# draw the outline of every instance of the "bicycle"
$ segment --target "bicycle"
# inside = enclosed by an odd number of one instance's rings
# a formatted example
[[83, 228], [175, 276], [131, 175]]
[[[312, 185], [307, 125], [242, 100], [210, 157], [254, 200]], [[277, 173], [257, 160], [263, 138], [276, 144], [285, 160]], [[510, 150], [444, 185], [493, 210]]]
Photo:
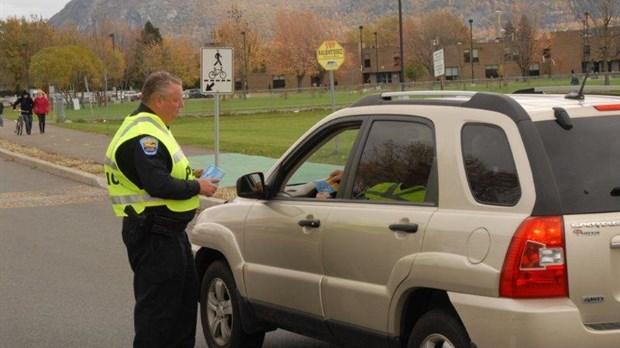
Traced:
[[221, 68], [214, 67], [214, 70], [209, 72], [208, 75], [209, 79], [213, 79], [212, 80], [219, 76], [222, 78], [220, 79], [225, 79], [227, 75], [226, 72], [223, 71], [223, 68], [219, 67]]

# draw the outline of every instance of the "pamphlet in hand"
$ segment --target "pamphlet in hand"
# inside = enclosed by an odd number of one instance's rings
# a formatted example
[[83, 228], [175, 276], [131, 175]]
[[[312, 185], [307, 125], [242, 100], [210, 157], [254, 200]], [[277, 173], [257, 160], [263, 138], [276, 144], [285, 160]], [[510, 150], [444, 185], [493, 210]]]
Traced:
[[210, 179], [215, 178], [220, 180], [224, 177], [225, 173], [222, 169], [214, 165], [209, 165], [208, 167], [204, 169], [203, 174], [199, 177], [201, 178], [205, 178]]
[[326, 192], [330, 194], [336, 191], [335, 189], [330, 182], [328, 182], [325, 180], [316, 180], [315, 182], [314, 180], [315, 186], [318, 192]]

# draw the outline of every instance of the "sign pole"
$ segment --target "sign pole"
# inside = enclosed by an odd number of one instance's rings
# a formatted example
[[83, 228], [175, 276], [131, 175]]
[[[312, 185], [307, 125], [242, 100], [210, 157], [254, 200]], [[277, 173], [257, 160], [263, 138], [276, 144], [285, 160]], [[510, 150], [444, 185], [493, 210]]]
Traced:
[[220, 94], [216, 94], [214, 100], [214, 106], [215, 110], [214, 117], [214, 140], [215, 162], [215, 166], [219, 168], [219, 136], [220, 132], [219, 131], [219, 125], [220, 103]]
[[334, 75], [333, 70], [329, 70], [330, 85], [331, 105], [331, 109], [332, 113], [335, 112], [335, 92], [334, 79]]

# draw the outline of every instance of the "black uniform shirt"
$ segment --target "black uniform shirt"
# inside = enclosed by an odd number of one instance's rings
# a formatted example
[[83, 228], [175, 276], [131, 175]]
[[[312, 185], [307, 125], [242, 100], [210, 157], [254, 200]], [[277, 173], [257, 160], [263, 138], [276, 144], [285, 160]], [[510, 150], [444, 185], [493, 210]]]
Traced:
[[[138, 187], [145, 190], [150, 196], [167, 199], [184, 200], [189, 199], [200, 192], [200, 184], [195, 180], [183, 180], [174, 178], [170, 175], [173, 166], [169, 152], [162, 141], [158, 140], [157, 152], [146, 151], [139, 140], [148, 137], [158, 139], [150, 135], [141, 135], [125, 142], [119, 146], [116, 157], [119, 168], [127, 177], [131, 181]], [[165, 206], [146, 207], [145, 213], [166, 216], [181, 222], [188, 222], [192, 220], [195, 214], [195, 209], [185, 212], [173, 212]], [[138, 109], [131, 114], [132, 116], [142, 112], [155, 113], [142, 103]]]

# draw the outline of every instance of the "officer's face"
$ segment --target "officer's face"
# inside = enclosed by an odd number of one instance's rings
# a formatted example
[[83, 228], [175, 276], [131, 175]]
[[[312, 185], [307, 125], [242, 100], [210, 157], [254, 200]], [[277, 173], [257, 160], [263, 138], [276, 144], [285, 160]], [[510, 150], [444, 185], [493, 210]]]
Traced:
[[183, 98], [182, 99], [183, 93], [181, 85], [171, 84], [170, 89], [168, 95], [161, 95], [157, 96], [158, 102], [157, 102], [159, 110], [153, 110], [161, 117], [164, 122], [168, 125], [177, 117], [184, 105]]

